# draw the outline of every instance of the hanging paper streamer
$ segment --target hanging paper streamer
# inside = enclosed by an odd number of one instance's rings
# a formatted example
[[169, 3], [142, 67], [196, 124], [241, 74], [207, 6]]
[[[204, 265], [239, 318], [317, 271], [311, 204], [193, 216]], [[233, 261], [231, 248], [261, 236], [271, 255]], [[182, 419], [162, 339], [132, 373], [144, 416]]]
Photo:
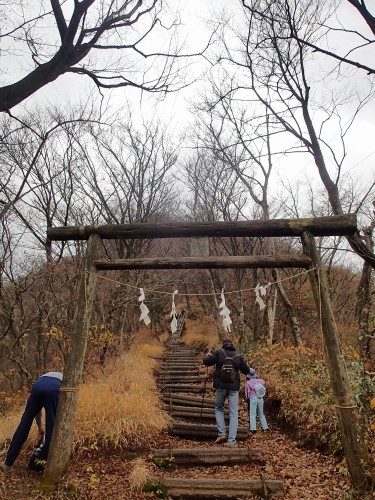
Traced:
[[171, 333], [174, 334], [177, 330], [177, 319], [175, 303], [175, 295], [179, 293], [177, 292], [179, 291], [175, 290], [172, 295], [172, 308], [170, 316], [172, 317], [171, 326]]
[[139, 319], [139, 321], [144, 321], [145, 324], [148, 325], [152, 322], [151, 321], [148, 315], [149, 311], [148, 307], [144, 304], [145, 296], [143, 288], [140, 288], [140, 295], [138, 299], [141, 303], [140, 305], [141, 315]]
[[255, 303], [258, 303], [259, 305], [260, 311], [261, 311], [267, 306], [261, 297], [266, 295], [267, 291], [267, 290], [271, 284], [271, 283], [266, 284], [268, 285], [262, 286], [259, 283], [255, 288], [255, 292], [256, 296]]
[[221, 302], [219, 306], [221, 310], [219, 314], [224, 317], [223, 318], [223, 328], [228, 332], [232, 331], [231, 330], [230, 326], [232, 323], [232, 321], [230, 317], [230, 311], [226, 305], [224, 293], [224, 289], [222, 289], [221, 296]]

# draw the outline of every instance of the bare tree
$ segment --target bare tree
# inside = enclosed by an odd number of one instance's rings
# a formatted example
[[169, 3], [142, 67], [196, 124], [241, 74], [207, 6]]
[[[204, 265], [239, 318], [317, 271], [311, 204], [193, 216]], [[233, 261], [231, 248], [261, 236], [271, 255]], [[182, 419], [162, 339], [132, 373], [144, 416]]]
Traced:
[[[297, 140], [297, 146], [306, 149], [312, 156], [327, 194], [329, 206], [333, 213], [357, 212], [365, 222], [363, 233], [359, 232], [348, 238], [348, 242], [353, 251], [364, 260], [363, 279], [359, 284], [357, 295], [360, 302], [356, 311], [363, 311], [367, 309], [371, 295], [370, 287], [366, 286], [367, 292], [360, 288], [368, 282], [375, 265], [372, 236], [373, 216], [365, 207], [372, 198], [375, 185], [373, 180], [359, 192], [352, 179], [344, 170], [344, 163], [347, 152], [345, 141], [349, 130], [359, 111], [372, 96], [371, 89], [369, 94], [362, 98], [352, 93], [350, 97], [358, 102], [351, 118], [345, 124], [341, 116], [342, 103], [339, 97], [333, 94], [330, 102], [326, 101], [324, 109], [316, 104], [317, 96], [313, 94], [314, 83], [310, 72], [311, 56], [310, 48], [295, 38], [289, 36], [289, 32], [304, 33], [304, 39], [314, 40], [318, 35], [310, 26], [320, 24], [321, 14], [318, 10], [319, 2], [313, 4], [297, 3], [292, 0], [285, 0], [276, 10], [271, 2], [264, 4], [263, 11], [256, 2], [247, 3], [246, 11], [249, 15], [248, 36], [245, 52], [250, 84], [247, 88], [262, 104], [266, 105], [279, 126]], [[367, 315], [358, 314], [359, 339], [368, 339], [371, 335], [371, 327], [365, 319]], [[326, 138], [325, 127], [330, 123], [335, 124], [341, 148], [341, 152]], [[309, 197], [316, 211], [316, 191]], [[368, 359], [368, 353], [362, 346], [360, 350]], [[267, 85], [268, 92], [262, 91], [262, 85]], [[330, 257], [334, 258], [334, 253], [330, 248]], [[270, 92], [273, 100], [269, 101]], [[326, 212], [330, 210], [327, 204]]]
[[[229, 22], [223, 22], [223, 53], [219, 55], [221, 62], [231, 69], [234, 83], [228, 91], [239, 100], [259, 103], [272, 118], [273, 131], [282, 131], [289, 151], [305, 151], [311, 154], [327, 193], [332, 212], [336, 215], [344, 213], [339, 184], [343, 171], [343, 162], [346, 156], [345, 137], [358, 112], [372, 96], [372, 88], [363, 97], [352, 93], [339, 97], [334, 82], [330, 89], [328, 79], [323, 79], [325, 86], [323, 96], [330, 90], [334, 98], [320, 102], [320, 106], [316, 105], [319, 95], [318, 82], [321, 77], [314, 63], [312, 50], [289, 33], [293, 30], [303, 35], [301, 39], [313, 41], [321, 35], [315, 30], [323, 12], [321, 2], [285, 0], [278, 2], [272, 0], [243, 2], [243, 23], [233, 29], [230, 36], [225, 36]], [[362, 488], [365, 480], [362, 456], [364, 449], [363, 437], [358, 433], [356, 411], [347, 416], [353, 431], [353, 440], [340, 421], [342, 442], [347, 457], [350, 476], [355, 487]], [[340, 395], [345, 394], [350, 405], [353, 398], [345, 365], [341, 365], [339, 379], [335, 378], [337, 373], [330, 369], [330, 373], [335, 400], [339, 401]], [[354, 251], [375, 269], [375, 256], [362, 239], [357, 231], [348, 241]], [[357, 107], [350, 121], [343, 122], [340, 107], [347, 99], [356, 99]], [[325, 134], [328, 123], [336, 125], [341, 143], [341, 152], [336, 150]], [[335, 326], [331, 320], [332, 328], [325, 346], [336, 337]], [[332, 357], [337, 360], [339, 353], [337, 348]], [[328, 168], [327, 157], [335, 168]], [[315, 263], [320, 261], [314, 248]], [[303, 242], [306, 250], [307, 235]], [[327, 317], [333, 317], [330, 311]], [[326, 293], [328, 288], [325, 281]]]
[[[0, 150], [1, 166], [0, 189], [2, 194], [0, 214], [0, 219], [4, 218], [9, 210], [15, 207], [20, 200], [28, 196], [37, 188], [44, 189], [59, 175], [69, 176], [69, 170], [66, 164], [66, 159], [61, 162], [63, 155], [69, 156], [69, 129], [81, 126], [86, 122], [100, 120], [100, 112], [95, 112], [91, 106], [82, 105], [64, 112], [53, 109], [47, 112], [43, 112], [37, 108], [21, 117], [8, 116], [2, 115], [0, 119]], [[49, 173], [49, 180], [43, 177], [40, 166], [43, 162], [46, 168], [51, 168], [51, 162], [54, 163], [54, 171]], [[60, 141], [59, 150], [60, 157], [57, 162], [48, 158], [57, 153], [55, 145]], [[68, 141], [64, 145], [62, 134]], [[49, 149], [51, 141], [51, 151]]]
[[[174, 172], [178, 158], [178, 145], [174, 143], [167, 129], [157, 122], [144, 122], [138, 129], [129, 117], [123, 121], [118, 121], [116, 126], [102, 126], [92, 127], [90, 142], [80, 144], [83, 175], [79, 189], [91, 207], [92, 223], [120, 224], [136, 222], [157, 222], [164, 219], [166, 215], [178, 211], [178, 201]], [[149, 249], [150, 241], [117, 241], [117, 254], [119, 258], [129, 258], [140, 253], [142, 248]]]
[[[267, 109], [274, 122], [274, 130], [286, 134], [286, 143], [292, 146], [288, 153], [305, 151], [311, 155], [327, 192], [332, 212], [336, 215], [344, 213], [339, 185], [343, 170], [343, 164], [347, 154], [345, 143], [346, 136], [360, 110], [372, 97], [372, 88], [362, 97], [352, 92], [343, 96], [335, 95], [335, 90], [330, 90], [331, 100], [318, 105], [319, 88], [313, 93], [314, 85], [319, 85], [312, 77], [311, 65], [314, 64], [312, 50], [295, 38], [289, 36], [291, 31], [303, 33], [304, 39], [315, 40], [319, 35], [315, 27], [319, 24], [322, 13], [320, 2], [298, 2], [287, 0], [277, 4], [271, 0], [262, 3], [255, 0], [244, 3], [244, 23], [242, 31], [235, 30], [240, 50], [233, 50], [223, 38], [224, 53], [220, 59], [233, 68], [241, 68], [241, 77], [236, 79], [230, 93], [237, 93], [239, 99], [255, 100]], [[374, 268], [375, 264], [375, 256], [357, 232], [347, 240], [354, 251]], [[341, 113], [341, 107], [348, 99], [357, 101], [357, 106], [350, 120], [343, 124]], [[336, 150], [325, 135], [328, 124], [334, 124], [339, 135], [341, 151]], [[335, 168], [333, 175], [327, 163], [327, 156]], [[326, 86], [324, 90], [326, 95], [329, 90], [328, 81], [324, 80]]]
[[[366, 3], [369, 4], [366, 0], [346, 0], [356, 9], [358, 16], [354, 15], [348, 16], [346, 22], [342, 20], [341, 11], [346, 7], [345, 2], [325, 2], [320, 6], [326, 13], [324, 20], [317, 20], [316, 29], [320, 31], [321, 35], [317, 40], [313, 41], [304, 37], [297, 31], [291, 29], [290, 36], [302, 44], [337, 61], [338, 69], [343, 65], [342, 72], [345, 71], [344, 67], [350, 66], [364, 71], [369, 75], [375, 74], [375, 67], [366, 61], [366, 50], [371, 49], [375, 41], [375, 17]], [[356, 22], [362, 18], [364, 22], [360, 32], [356, 27]], [[337, 40], [341, 41], [336, 46], [334, 51], [329, 44]], [[246, 6], [246, 0], [242, 0], [243, 5]], [[367, 33], [366, 24], [371, 33]]]
[[[80, 140], [78, 145], [80, 152], [80, 178], [77, 182], [76, 194], [82, 201], [82, 213], [85, 219], [79, 223], [98, 224], [122, 224], [136, 222], [160, 222], [178, 217], [178, 207], [179, 203], [175, 178], [178, 155], [178, 146], [174, 143], [167, 129], [157, 122], [145, 122], [137, 128], [129, 116], [112, 126], [100, 125], [91, 127], [90, 136], [84, 141]], [[134, 300], [134, 290], [125, 286], [116, 286], [108, 290], [105, 311], [107, 323], [113, 325], [114, 330], [119, 331], [121, 338], [131, 333], [132, 328], [137, 322], [134, 317], [138, 315], [138, 310], [133, 307], [124, 308], [124, 304]], [[122, 240], [103, 242], [105, 254], [112, 258], [132, 258], [150, 254], [155, 246], [155, 242], [151, 240]], [[120, 271], [111, 274], [110, 278], [138, 287], [142, 283], [152, 282], [152, 289], [155, 285], [151, 274], [143, 271], [135, 272]], [[170, 243], [156, 243], [159, 253], [164, 253]], [[127, 325], [127, 332], [123, 333], [123, 325]]]
[[180, 22], [177, 14], [171, 15], [171, 11], [167, 9], [163, 0], [127, 0], [123, 2], [117, 2], [106, 0], [75, 0], [74, 4], [60, 0], [41, 1], [36, 3], [30, 0], [20, 2], [14, 2], [12, 18], [6, 15], [0, 37], [3, 47], [1, 53], [4, 57], [27, 52], [29, 59], [29, 69], [27, 74], [16, 82], [0, 87], [0, 111], [7, 111], [62, 75], [67, 73], [88, 76], [99, 89], [126, 87], [130, 86], [151, 92], [162, 93], [177, 89], [184, 85], [179, 76], [178, 59], [182, 54], [175, 35]]
[[[234, 89], [234, 82], [224, 74], [224, 78], [217, 83], [213, 78], [211, 82], [211, 93], [205, 97], [200, 107], [200, 123], [196, 123], [196, 130], [201, 131], [199, 138], [199, 146], [209, 151], [211, 155], [218, 158], [226, 170], [230, 172], [236, 189], [248, 194], [254, 205], [258, 207], [262, 219], [266, 220], [270, 219], [270, 212], [268, 195], [270, 178], [273, 165], [272, 158], [273, 148], [270, 122], [272, 119], [267, 108], [250, 112], [241, 102], [236, 100]], [[273, 279], [277, 284], [278, 291], [289, 317], [294, 343], [298, 346], [301, 342], [299, 323], [293, 306], [282, 284], [278, 270], [273, 270], [272, 273], [263, 272], [263, 280], [265, 284]], [[269, 333], [269, 338], [273, 338], [274, 313], [277, 294], [270, 292], [267, 302], [267, 318]], [[264, 251], [271, 254], [275, 251], [272, 241], [266, 241]], [[231, 201], [231, 192], [226, 192], [227, 199]]]
[[[239, 219], [244, 212], [247, 201], [247, 193], [238, 182], [235, 175], [218, 156], [207, 150], [203, 150], [191, 156], [185, 165], [186, 185], [191, 195], [186, 205], [188, 219], [213, 221], [218, 220], [234, 221]], [[241, 290], [245, 279], [249, 277], [246, 270], [220, 271], [210, 269], [205, 272], [199, 272], [199, 281], [209, 295], [208, 301], [201, 299], [202, 305], [216, 320], [219, 337], [223, 336], [222, 322], [218, 315], [219, 311], [218, 304], [215, 294], [223, 288], [233, 288], [239, 292], [227, 295], [227, 300], [233, 315], [236, 319], [235, 328], [240, 344], [244, 344], [251, 326], [249, 320], [245, 316], [245, 302]], [[212, 238], [209, 250], [211, 254], [220, 255], [247, 255], [252, 253], [250, 247], [254, 244], [252, 239], [226, 238]]]

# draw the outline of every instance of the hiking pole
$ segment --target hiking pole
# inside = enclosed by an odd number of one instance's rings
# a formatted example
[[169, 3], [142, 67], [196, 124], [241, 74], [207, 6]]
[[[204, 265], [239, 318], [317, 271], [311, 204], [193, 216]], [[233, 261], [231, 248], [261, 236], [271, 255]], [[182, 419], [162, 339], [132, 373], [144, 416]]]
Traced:
[[206, 375], [204, 381], [204, 389], [201, 403], [200, 414], [200, 419], [202, 416], [203, 408], [204, 404], [206, 389], [207, 382], [208, 378], [208, 367], [206, 367]]
[[200, 418], [202, 418], [203, 407], [205, 398], [206, 391], [207, 381], [209, 377], [208, 371], [208, 367], [206, 367], [206, 376], [204, 380], [204, 388], [202, 400], [201, 405], [200, 414]]

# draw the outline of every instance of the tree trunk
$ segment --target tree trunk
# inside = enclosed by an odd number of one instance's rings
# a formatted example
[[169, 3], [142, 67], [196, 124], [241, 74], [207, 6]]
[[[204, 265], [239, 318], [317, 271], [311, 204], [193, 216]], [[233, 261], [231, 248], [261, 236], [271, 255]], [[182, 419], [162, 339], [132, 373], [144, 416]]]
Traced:
[[358, 424], [357, 407], [354, 400], [344, 360], [340, 348], [337, 329], [329, 296], [329, 287], [326, 272], [322, 266], [313, 235], [305, 232], [302, 236], [303, 251], [311, 257], [315, 268], [310, 271], [309, 276], [319, 320], [321, 324], [327, 362], [338, 419], [342, 443], [353, 488], [360, 491], [365, 487], [366, 479], [363, 461], [365, 456], [364, 445], [360, 438]]
[[269, 335], [269, 339], [270, 345], [272, 345], [274, 337], [275, 317], [276, 317], [277, 295], [277, 287], [275, 287], [270, 302], [270, 306], [268, 310]]
[[[311, 142], [311, 148], [313, 152], [314, 160], [319, 172], [320, 177], [326, 189], [331, 207], [334, 214], [338, 216], [343, 214], [343, 210], [337, 184], [331, 180], [328, 172], [320, 145], [308, 108], [308, 103], [306, 100], [303, 106], [303, 114], [310, 138]], [[347, 235], [347, 239], [353, 251], [366, 261], [371, 267], [375, 269], [375, 255], [371, 250], [362, 240], [357, 229], [352, 235]]]
[[[372, 332], [370, 332], [370, 324], [369, 324], [372, 301], [372, 292], [371, 285], [372, 267], [365, 261], [363, 265], [361, 277], [357, 290], [357, 296], [356, 315], [358, 326], [358, 343], [361, 359], [365, 360], [367, 366], [370, 371], [375, 371], [375, 354], [374, 349], [371, 349], [371, 343], [375, 341], [372, 337]], [[366, 232], [366, 244], [373, 252], [372, 232], [372, 228], [368, 228]]]
[[277, 287], [279, 291], [284, 305], [288, 316], [291, 327], [294, 345], [298, 346], [302, 344], [302, 341], [300, 335], [300, 329], [298, 319], [293, 305], [290, 301], [287, 295], [280, 279], [280, 274], [277, 268], [272, 271], [273, 277], [277, 284]]
[[88, 242], [85, 266], [81, 279], [71, 340], [72, 344], [64, 371], [63, 383], [61, 388], [57, 413], [51, 445], [46, 468], [41, 486], [42, 491], [47, 492], [55, 490], [62, 476], [67, 472], [71, 454], [75, 418], [78, 401], [78, 391], [81, 378], [87, 342], [87, 336], [90, 323], [92, 307], [95, 291], [97, 272], [93, 263], [97, 256], [101, 239], [98, 235], [91, 235]]

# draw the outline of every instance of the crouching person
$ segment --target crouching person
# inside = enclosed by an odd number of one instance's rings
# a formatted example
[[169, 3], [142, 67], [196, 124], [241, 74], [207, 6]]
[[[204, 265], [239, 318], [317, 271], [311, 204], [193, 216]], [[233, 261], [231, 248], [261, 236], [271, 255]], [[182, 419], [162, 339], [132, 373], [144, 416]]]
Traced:
[[[12, 467], [22, 448], [29, 434], [34, 418], [37, 424], [39, 432], [39, 436], [42, 440], [38, 448], [38, 460], [43, 461], [47, 460], [48, 453], [53, 431], [57, 409], [60, 389], [64, 375], [60, 372], [48, 372], [36, 380], [32, 386], [30, 394], [27, 401], [25, 409], [20, 422], [12, 438], [5, 460], [4, 469], [8, 470]], [[45, 413], [45, 429], [41, 421], [41, 411], [44, 407]]]

